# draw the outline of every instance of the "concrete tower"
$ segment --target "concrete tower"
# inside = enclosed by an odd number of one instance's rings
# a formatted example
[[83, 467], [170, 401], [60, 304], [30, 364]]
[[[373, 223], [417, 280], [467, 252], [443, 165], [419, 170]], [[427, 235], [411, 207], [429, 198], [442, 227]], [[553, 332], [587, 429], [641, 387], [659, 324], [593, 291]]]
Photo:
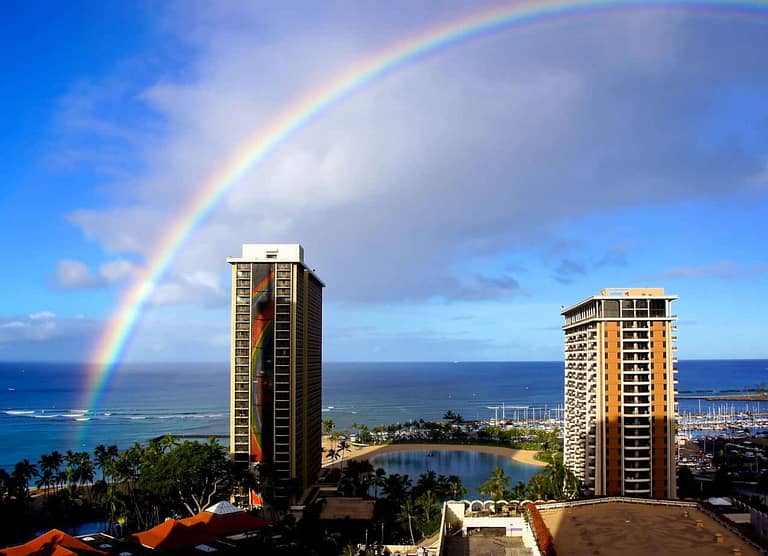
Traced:
[[233, 461], [248, 467], [262, 486], [251, 495], [251, 503], [260, 504], [263, 493], [270, 502], [293, 503], [316, 479], [321, 467], [322, 307], [322, 283], [303, 262], [303, 248], [297, 244], [243, 244], [241, 257], [227, 259], [232, 269], [231, 411], [230, 422], [230, 449]]
[[595, 495], [676, 498], [675, 428], [677, 407], [676, 398], [675, 329], [671, 305], [676, 296], [665, 295], [663, 288], [631, 288], [627, 289], [604, 289], [597, 295], [563, 310], [565, 341], [565, 405], [564, 462], [583, 483], [588, 492]]

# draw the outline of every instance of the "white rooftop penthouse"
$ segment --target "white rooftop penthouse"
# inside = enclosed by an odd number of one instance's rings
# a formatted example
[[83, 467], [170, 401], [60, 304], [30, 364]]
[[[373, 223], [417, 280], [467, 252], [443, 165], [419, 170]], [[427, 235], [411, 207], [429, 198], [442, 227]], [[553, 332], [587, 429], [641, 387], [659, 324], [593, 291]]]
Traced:
[[296, 244], [242, 244], [242, 254], [241, 258], [233, 257], [227, 259], [228, 262], [281, 262], [304, 263], [304, 258], [303, 246]]

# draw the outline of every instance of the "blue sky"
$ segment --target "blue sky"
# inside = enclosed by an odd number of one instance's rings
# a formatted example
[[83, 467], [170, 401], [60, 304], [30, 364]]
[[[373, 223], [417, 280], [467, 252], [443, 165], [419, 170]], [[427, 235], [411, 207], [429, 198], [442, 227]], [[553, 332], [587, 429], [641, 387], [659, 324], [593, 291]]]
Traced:
[[[238, 256], [241, 243], [302, 242], [308, 262], [325, 281], [324, 356], [326, 360], [557, 360], [562, 354], [559, 310], [607, 287], [661, 286], [678, 296], [680, 358], [766, 357], [768, 290], [768, 61], [768, 15], [667, 8], [592, 13], [499, 32], [436, 53], [370, 84], [298, 132], [240, 182], [181, 251], [155, 293], [125, 353], [126, 360], [227, 360], [229, 329], [228, 256]], [[5, 64], [0, 85], [0, 223], [4, 273], [0, 277], [0, 360], [85, 360], [125, 289], [147, 261], [148, 252], [181, 205], [237, 146], [288, 104], [349, 66], [412, 34], [478, 9], [478, 3], [349, 2], [257, 4], [235, 1], [224, 3], [10, 3], [0, 24]]]

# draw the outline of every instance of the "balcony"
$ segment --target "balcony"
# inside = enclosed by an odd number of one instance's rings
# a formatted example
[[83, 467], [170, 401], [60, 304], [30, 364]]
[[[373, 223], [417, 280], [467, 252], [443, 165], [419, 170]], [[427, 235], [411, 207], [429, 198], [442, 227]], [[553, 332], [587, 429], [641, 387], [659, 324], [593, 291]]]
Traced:
[[650, 488], [634, 488], [636, 489], [625, 488], [625, 494], [630, 495], [637, 495], [650, 494]]
[[624, 481], [628, 483], [648, 483], [651, 481], [650, 477], [625, 477]]
[[[648, 454], [644, 456], [639, 456], [635, 455], [637, 456], [626, 456], [624, 457], [624, 461], [629, 462], [647, 462], [649, 458]], [[636, 470], [638, 469], [634, 469], [632, 470]]]
[[[648, 451], [651, 447], [649, 442], [645, 444], [624, 444], [624, 451]], [[641, 454], [633, 454], [636, 456], [643, 455]]]
[[625, 374], [634, 374], [632, 375], [641, 374], [648, 374], [649, 372], [647, 365], [625, 365], [622, 371]]
[[640, 388], [639, 385], [635, 385], [627, 386], [625, 385], [623, 392], [625, 396], [626, 395], [638, 394], [647, 396], [650, 395], [650, 389], [647, 387]]

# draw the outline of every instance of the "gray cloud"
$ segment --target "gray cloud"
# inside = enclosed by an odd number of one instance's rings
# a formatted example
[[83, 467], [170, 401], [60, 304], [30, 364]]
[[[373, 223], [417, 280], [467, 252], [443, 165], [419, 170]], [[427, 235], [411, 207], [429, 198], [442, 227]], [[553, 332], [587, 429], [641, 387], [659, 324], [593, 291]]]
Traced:
[[569, 284], [574, 282], [576, 277], [582, 276], [586, 273], [586, 269], [585, 265], [571, 259], [564, 258], [560, 260], [559, 264], [554, 271], [555, 272], [554, 276], [555, 280], [563, 284]]
[[601, 267], [609, 266], [620, 267], [625, 267], [629, 265], [626, 257], [627, 253], [630, 249], [630, 245], [621, 244], [619, 245], [614, 245], [597, 260], [595, 264]]
[[471, 320], [475, 318], [475, 315], [467, 314], [458, 314], [460, 315], [455, 315], [448, 318], [448, 320], [454, 321]]
[[473, 275], [455, 290], [447, 292], [447, 297], [452, 300], [478, 301], [482, 300], [508, 298], [509, 297], [528, 294], [529, 292], [522, 289], [520, 285], [516, 279], [510, 276], [503, 276], [497, 277], [478, 275]]
[[726, 280], [732, 280], [761, 275], [768, 273], [768, 266], [746, 266], [728, 262], [724, 262], [715, 265], [699, 267], [687, 267], [675, 268], [665, 272], [643, 278], [641, 280], [646, 282], [666, 280], [680, 278], [714, 278]]
[[[726, 40], [734, 31], [731, 22], [649, 10], [641, 13], [596, 15], [567, 25], [567, 34], [556, 24], [507, 31], [440, 53], [366, 87], [302, 129], [244, 177], [178, 256], [160, 300], [226, 304], [225, 295], [208, 286], [214, 297], [199, 296], [200, 284], [185, 277], [219, 273], [242, 242], [303, 241], [310, 263], [328, 283], [327, 299], [361, 303], [395, 302], [440, 296], [449, 299], [486, 299], [520, 294], [520, 285], [511, 277], [491, 282], [455, 269], [477, 257], [511, 252], [547, 241], [557, 226], [585, 215], [632, 206], [662, 204], [752, 190], [765, 161], [735, 144], [700, 140], [714, 133], [706, 124], [720, 97], [735, 87], [768, 89], [767, 74], [755, 71], [768, 47], [768, 38], [760, 26], [739, 26], [739, 41]], [[171, 29], [185, 32], [196, 50], [183, 82], [169, 75], [138, 86], [132, 95], [164, 124], [140, 154], [141, 175], [114, 183], [125, 194], [119, 209], [82, 209], [70, 220], [108, 251], [147, 256], [161, 232], [181, 210], [182, 203], [229, 159], [236, 146], [270, 122], [290, 100], [312, 90], [338, 68], [408, 31], [390, 13], [391, 26], [371, 28], [374, 14], [331, 8], [314, 34], [297, 32], [292, 25], [309, 25], [310, 17], [300, 23], [267, 13], [261, 7], [209, 5], [168, 19]], [[78, 122], [100, 121], [110, 104], [95, 94], [95, 103], [76, 103]], [[584, 266], [562, 253], [554, 278], [565, 283], [585, 272]], [[116, 148], [126, 141], [107, 130], [102, 136]], [[604, 260], [606, 264], [622, 262], [618, 252]], [[429, 16], [411, 7], [418, 22]]]
[[492, 338], [474, 337], [465, 332], [445, 334], [430, 330], [414, 330], [392, 333], [383, 332], [374, 334], [368, 333], [346, 337], [337, 337], [333, 347], [335, 351], [327, 354], [329, 360], [364, 360], [374, 358], [380, 361], [450, 361], [459, 359], [480, 360], [507, 360], [515, 348], [519, 348], [519, 344], [512, 342], [501, 342]]
[[62, 360], [81, 361], [86, 360], [90, 349], [99, 329], [99, 323], [89, 319], [81, 318], [61, 317], [49, 311], [41, 311], [24, 317], [18, 316], [0, 316], [0, 359], [9, 360]]
[[[88, 361], [106, 322], [92, 318], [59, 316], [49, 311], [41, 311], [27, 316], [0, 316], [0, 360], [13, 361], [25, 360], [42, 361]], [[130, 358], [135, 361], [193, 361], [226, 360], [229, 344], [229, 319], [224, 313], [212, 321], [195, 314], [184, 314], [183, 333], [179, 333], [179, 314], [175, 311], [172, 315], [161, 316], [151, 313], [146, 316], [142, 325], [143, 333], [136, 336], [129, 344]]]

